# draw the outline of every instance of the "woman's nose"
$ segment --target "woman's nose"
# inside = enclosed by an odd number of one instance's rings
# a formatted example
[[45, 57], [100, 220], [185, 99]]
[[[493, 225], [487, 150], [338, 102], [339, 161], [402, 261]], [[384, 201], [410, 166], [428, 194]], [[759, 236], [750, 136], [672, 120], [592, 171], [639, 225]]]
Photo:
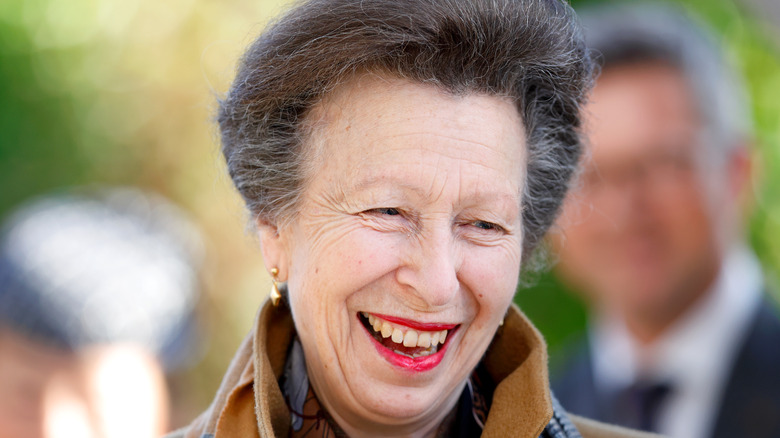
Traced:
[[456, 240], [451, 231], [438, 230], [427, 235], [412, 237], [417, 242], [410, 242], [409, 249], [410, 253], [405, 264], [398, 272], [398, 280], [412, 289], [413, 293], [421, 299], [427, 307], [439, 307], [448, 304], [456, 295], [460, 287], [460, 282], [458, 276], [462, 257]]

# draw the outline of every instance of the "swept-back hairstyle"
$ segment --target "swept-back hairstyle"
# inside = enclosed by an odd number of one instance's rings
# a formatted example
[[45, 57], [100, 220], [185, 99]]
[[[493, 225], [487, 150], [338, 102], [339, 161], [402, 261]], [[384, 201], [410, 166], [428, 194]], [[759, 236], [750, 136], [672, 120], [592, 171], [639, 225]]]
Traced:
[[276, 223], [291, 218], [305, 184], [306, 132], [304, 122], [308, 111], [330, 90], [359, 71], [375, 72], [435, 86], [452, 94], [480, 93], [512, 98], [524, 123], [527, 150], [527, 174], [522, 199], [525, 261], [556, 216], [581, 153], [580, 128], [580, 107], [592, 83], [592, 65], [573, 10], [560, 0], [314, 0], [301, 2], [272, 25], [249, 47], [240, 62], [234, 83], [220, 106], [218, 118], [223, 150], [231, 177], [254, 217]]

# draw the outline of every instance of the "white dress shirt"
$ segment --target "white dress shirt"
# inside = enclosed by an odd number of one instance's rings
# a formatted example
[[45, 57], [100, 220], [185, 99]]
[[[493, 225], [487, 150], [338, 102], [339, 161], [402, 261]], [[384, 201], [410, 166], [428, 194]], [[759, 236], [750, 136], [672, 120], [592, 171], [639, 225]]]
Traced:
[[592, 363], [596, 387], [614, 391], [630, 385], [639, 377], [672, 383], [674, 389], [658, 413], [658, 432], [673, 438], [704, 438], [710, 435], [729, 373], [761, 299], [763, 282], [760, 265], [754, 254], [745, 247], [737, 247], [728, 254], [712, 290], [690, 311], [658, 340], [648, 346], [643, 346], [633, 338], [622, 321], [615, 317], [600, 315], [590, 329]]

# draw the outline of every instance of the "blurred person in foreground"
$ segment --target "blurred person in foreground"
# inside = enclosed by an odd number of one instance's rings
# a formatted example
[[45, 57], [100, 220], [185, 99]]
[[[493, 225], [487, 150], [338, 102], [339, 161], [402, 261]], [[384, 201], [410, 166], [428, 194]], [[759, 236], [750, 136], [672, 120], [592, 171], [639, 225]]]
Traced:
[[[572, 9], [559, 0], [500, 0], [484, 2], [445, 0], [316, 0], [299, 3], [270, 27], [247, 49], [219, 113], [223, 150], [232, 179], [245, 200], [258, 229], [266, 268], [274, 280], [271, 298], [261, 306], [255, 326], [235, 356], [211, 407], [177, 436], [202, 438], [332, 436], [473, 437], [477, 436], [580, 437], [575, 425], [587, 436], [607, 436], [608, 427], [568, 416], [549, 391], [544, 340], [512, 303], [521, 270], [556, 215], [580, 155], [580, 105], [591, 83], [591, 63]], [[628, 436], [630, 432], [612, 431], [610, 436]]]
[[17, 209], [7, 220], [0, 236], [0, 438], [34, 438], [85, 437], [89, 438], [158, 437], [168, 429], [168, 397], [164, 372], [185, 360], [197, 284], [197, 268], [201, 254], [199, 234], [177, 209], [159, 197], [124, 188], [74, 191], [35, 199]]
[[553, 385], [561, 400], [572, 412], [680, 438], [727, 437], [780, 437], [780, 326], [775, 305], [766, 297], [760, 264], [746, 244], [743, 224], [750, 182], [750, 124], [742, 85], [710, 33], [679, 10], [662, 4], [630, 4], [585, 12], [582, 16], [588, 45], [603, 59], [602, 71], [585, 111], [590, 150], [580, 188], [568, 198], [559, 223], [562, 231], [556, 244], [561, 259], [555, 271], [574, 288], [583, 292], [593, 310], [587, 339]]

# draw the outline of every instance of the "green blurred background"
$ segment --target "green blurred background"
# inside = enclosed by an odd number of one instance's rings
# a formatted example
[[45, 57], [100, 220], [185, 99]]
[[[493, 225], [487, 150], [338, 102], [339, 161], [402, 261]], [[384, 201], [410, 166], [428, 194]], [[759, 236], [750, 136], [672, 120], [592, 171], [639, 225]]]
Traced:
[[[254, 313], [270, 287], [253, 233], [248, 231], [245, 211], [223, 168], [213, 118], [216, 99], [228, 88], [238, 56], [269, 20], [285, 8], [282, 0], [122, 0], [5, 0], [0, 3], [0, 218], [27, 198], [73, 186], [94, 185], [132, 185], [163, 194], [190, 212], [206, 234], [208, 258], [201, 275], [203, 284], [200, 314], [209, 334], [200, 361], [171, 377], [175, 407], [173, 426], [181, 425], [207, 406], [235, 349], [252, 323]], [[756, 209], [750, 220], [750, 239], [771, 277], [780, 267], [780, 97], [780, 31], [773, 21], [771, 0], [762, 8], [759, 0], [681, 0], [684, 5], [696, 11], [720, 33], [736, 63], [747, 78], [755, 117], [757, 154]], [[538, 274], [535, 286], [520, 289], [515, 300], [536, 322], [548, 340], [555, 361], [561, 346], [584, 329], [585, 313], [579, 301], [565, 291], [552, 274]], [[580, 0], [572, 3], [577, 8], [596, 2]]]

